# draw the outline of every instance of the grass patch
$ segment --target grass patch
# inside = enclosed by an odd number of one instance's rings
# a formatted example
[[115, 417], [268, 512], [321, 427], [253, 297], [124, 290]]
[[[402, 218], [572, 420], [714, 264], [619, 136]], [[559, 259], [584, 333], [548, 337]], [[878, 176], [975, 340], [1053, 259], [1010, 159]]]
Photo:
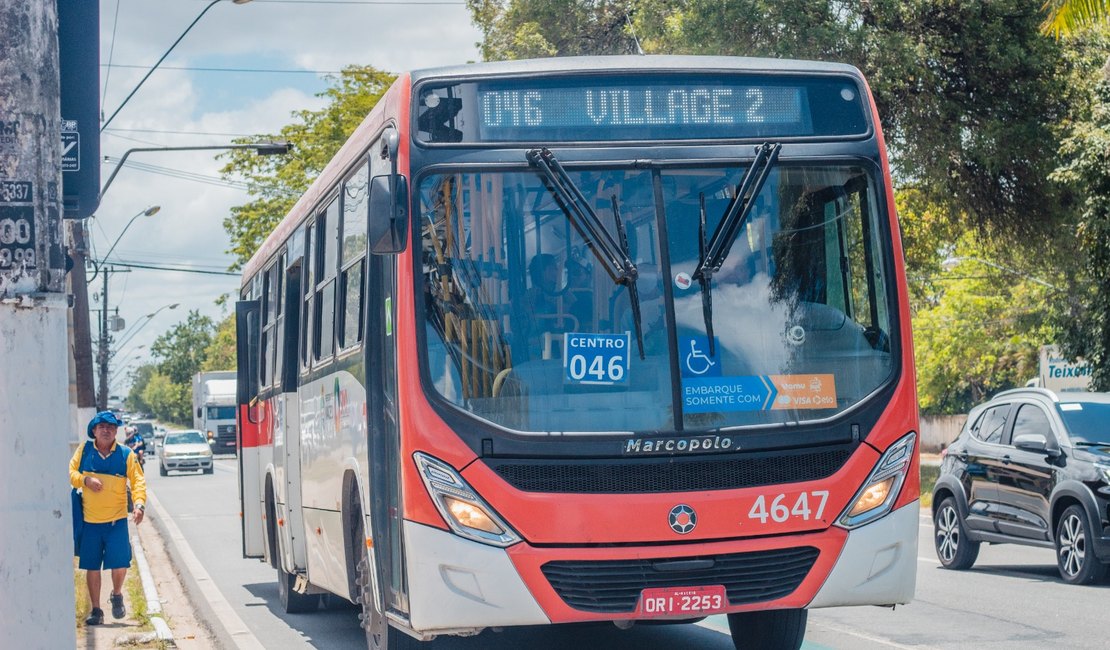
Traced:
[[128, 595], [132, 610], [131, 615], [138, 623], [141, 631], [152, 631], [153, 629], [147, 609], [147, 602], [143, 590], [141, 580], [136, 561], [132, 558], [131, 567], [125, 580], [125, 589]]
[[78, 568], [78, 558], [73, 557], [75, 600], [76, 605], [75, 610], [76, 628], [79, 630], [85, 626], [85, 618], [90, 614], [91, 606], [84, 571]]
[[940, 472], [940, 467], [936, 466], [920, 465], [920, 504], [922, 508], [932, 507], [932, 492]]

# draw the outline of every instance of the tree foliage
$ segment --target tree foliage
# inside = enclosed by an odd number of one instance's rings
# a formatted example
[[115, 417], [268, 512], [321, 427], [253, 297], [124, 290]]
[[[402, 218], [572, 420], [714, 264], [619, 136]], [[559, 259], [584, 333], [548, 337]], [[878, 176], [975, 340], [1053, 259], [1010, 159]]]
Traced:
[[244, 205], [233, 207], [223, 225], [231, 240], [229, 252], [237, 258], [232, 268], [239, 268], [247, 262], [265, 238], [295, 204], [355, 129], [363, 120], [395, 79], [395, 75], [380, 71], [370, 66], [352, 66], [344, 68], [338, 76], [330, 77], [332, 85], [318, 95], [329, 101], [321, 110], [301, 110], [293, 113], [295, 121], [285, 126], [276, 134], [264, 135], [239, 142], [288, 141], [294, 146], [290, 154], [279, 156], [259, 156], [249, 149], [233, 150], [227, 153], [228, 162], [221, 171], [225, 177], [246, 180], [252, 200]]
[[1085, 357], [1093, 366], [1092, 386], [1094, 390], [1110, 391], [1110, 62], [1094, 88], [1090, 119], [1075, 123], [1061, 150], [1067, 161], [1057, 172], [1057, 177], [1080, 188], [1085, 196], [1081, 217], [1075, 230], [1082, 253], [1082, 269], [1072, 281], [1072, 296], [1059, 322], [1061, 348], [1067, 357]]
[[206, 359], [207, 350], [212, 340], [215, 327], [211, 318], [201, 315], [199, 311], [191, 310], [186, 319], [158, 337], [151, 346], [152, 355], [157, 360], [158, 372], [165, 375], [172, 383], [190, 385], [193, 375], [200, 370]]
[[913, 183], [947, 213], [1021, 232], [1042, 227], [1056, 220], [1060, 198], [1047, 180], [1057, 146], [1051, 127], [1063, 114], [1065, 89], [1056, 69], [1060, 45], [1038, 33], [1043, 15], [1027, 0], [873, 0], [863, 3], [804, 0], [580, 0], [556, 4], [534, 0], [468, 0], [473, 18], [483, 32], [482, 51], [486, 59], [634, 52], [636, 34], [647, 53], [758, 56], [842, 61], [856, 65], [867, 75], [882, 119], [896, 174], [902, 185]]
[[144, 386], [142, 392], [142, 400], [150, 406], [150, 410], [156, 418], [163, 421], [180, 425], [187, 425], [191, 423], [191, 385], [173, 382], [168, 376], [160, 372], [153, 372]]
[[1043, 33], [1052, 35], [1057, 38], [1076, 33], [1099, 24], [1106, 24], [1110, 19], [1110, 0], [1047, 0], [1044, 6], [1048, 13], [1042, 25]]
[[202, 364], [201, 371], [236, 370], [236, 322], [234, 314], [230, 314], [222, 321], [216, 327], [210, 343], [205, 352], [205, 359]]

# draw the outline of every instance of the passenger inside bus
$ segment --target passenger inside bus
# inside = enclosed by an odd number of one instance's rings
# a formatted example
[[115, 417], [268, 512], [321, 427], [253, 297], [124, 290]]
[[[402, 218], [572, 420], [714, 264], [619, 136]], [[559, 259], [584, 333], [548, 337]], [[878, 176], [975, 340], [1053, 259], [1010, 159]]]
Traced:
[[563, 333], [577, 331], [579, 322], [567, 309], [567, 287], [562, 281], [562, 270], [560, 261], [555, 255], [548, 253], [538, 253], [530, 261], [528, 267], [531, 286], [526, 290], [525, 301], [528, 311], [525, 322], [528, 328], [529, 353], [545, 360], [561, 356], [561, 350], [557, 349]]

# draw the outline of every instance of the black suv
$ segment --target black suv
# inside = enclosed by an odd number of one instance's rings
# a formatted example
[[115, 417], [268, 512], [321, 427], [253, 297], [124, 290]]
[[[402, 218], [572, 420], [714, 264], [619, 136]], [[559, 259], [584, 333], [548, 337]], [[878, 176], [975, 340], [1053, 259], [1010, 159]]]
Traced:
[[1110, 558], [1110, 393], [1055, 393], [1045, 389], [1029, 388], [1006, 391], [972, 410], [958, 438], [947, 448], [933, 495], [934, 542], [941, 564], [948, 569], [968, 569], [976, 561], [981, 542], [1022, 544], [1055, 549], [1060, 576], [1069, 584], [1090, 584], [1105, 576]]

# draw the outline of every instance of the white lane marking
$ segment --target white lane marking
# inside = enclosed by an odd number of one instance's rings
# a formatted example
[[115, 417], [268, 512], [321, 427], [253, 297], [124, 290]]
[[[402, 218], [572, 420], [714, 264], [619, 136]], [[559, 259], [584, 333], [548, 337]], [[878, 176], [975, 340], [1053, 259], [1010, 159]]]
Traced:
[[197, 558], [181, 532], [167, 511], [161, 507], [159, 501], [152, 492], [148, 491], [148, 503], [165, 526], [171, 540], [177, 546], [186, 569], [195, 579], [201, 592], [201, 596], [208, 602], [222, 625], [240, 650], [265, 650], [264, 646], [259, 642], [243, 621], [236, 613]]
[[940, 563], [938, 559], [934, 557], [934, 558], [918, 556], [917, 561], [920, 562], [934, 564], [939, 565]]
[[889, 639], [859, 632], [858, 629], [841, 626], [824, 622], [811, 621], [812, 625], [819, 627], [841, 634], [847, 635], [892, 648], [897, 648], [903, 650], [928, 650], [931, 646], [919, 645], [905, 645]]

